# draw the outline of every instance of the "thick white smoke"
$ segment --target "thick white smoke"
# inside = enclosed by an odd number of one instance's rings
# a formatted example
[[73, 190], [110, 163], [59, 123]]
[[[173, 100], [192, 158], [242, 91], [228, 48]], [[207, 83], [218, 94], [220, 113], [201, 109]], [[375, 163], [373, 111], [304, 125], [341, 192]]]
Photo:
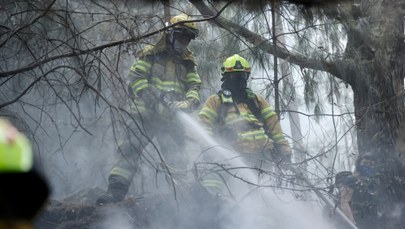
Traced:
[[[230, 184], [230, 189], [234, 197], [235, 206], [232, 210], [232, 216], [227, 224], [230, 228], [252, 228], [256, 229], [265, 228], [273, 228], [294, 229], [298, 228], [305, 229], [314, 229], [335, 228], [333, 224], [323, 217], [323, 206], [312, 193], [307, 193], [306, 200], [313, 200], [311, 201], [304, 201], [296, 198], [297, 193], [283, 189], [274, 187], [274, 177], [258, 179], [258, 174], [256, 169], [239, 169], [232, 173], [239, 178], [233, 178]], [[188, 131], [196, 138], [205, 141], [205, 146], [215, 148], [215, 152], [210, 155], [214, 162], [231, 164], [230, 168], [250, 168], [235, 151], [222, 147], [215, 147], [219, 144], [208, 135], [200, 125], [188, 115], [183, 113], [178, 113], [179, 119], [188, 127]], [[252, 183], [256, 185], [247, 184]]]

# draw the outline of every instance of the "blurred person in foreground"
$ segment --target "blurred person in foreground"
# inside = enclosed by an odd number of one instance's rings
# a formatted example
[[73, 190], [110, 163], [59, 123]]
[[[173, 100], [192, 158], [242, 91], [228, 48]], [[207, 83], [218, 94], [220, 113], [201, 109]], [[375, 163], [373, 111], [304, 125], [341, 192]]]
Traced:
[[[219, 137], [229, 146], [240, 154], [252, 168], [259, 168], [267, 164], [266, 162], [271, 161], [279, 165], [290, 164], [292, 152], [288, 142], [285, 138], [281, 127], [279, 117], [266, 100], [262, 96], [254, 94], [251, 89], [246, 86], [251, 72], [251, 67], [248, 61], [236, 53], [225, 60], [221, 69], [222, 76], [221, 81], [222, 81], [221, 90], [216, 94], [210, 96], [202, 107], [198, 115], [200, 121], [210, 135]], [[201, 184], [217, 195], [223, 195], [226, 184], [219, 178], [215, 176], [205, 176]]]
[[121, 139], [122, 143], [118, 148], [118, 158], [109, 175], [107, 193], [97, 199], [96, 204], [101, 205], [123, 201], [128, 192], [129, 187], [136, 172], [139, 168], [139, 162], [142, 152], [155, 136], [165, 165], [163, 168], [170, 168], [172, 173], [185, 171], [187, 164], [187, 152], [185, 152], [185, 133], [182, 126], [176, 118], [174, 112], [179, 111], [191, 113], [200, 105], [200, 90], [201, 80], [196, 71], [196, 61], [194, 55], [188, 48], [189, 43], [198, 36], [199, 31], [194, 22], [188, 22], [192, 17], [182, 13], [170, 19], [172, 27], [168, 28], [157, 43], [146, 47], [137, 54], [137, 59], [131, 68], [128, 76], [129, 80], [130, 92], [133, 96], [133, 110], [137, 121], [129, 120], [130, 124], [125, 124], [127, 128]]
[[337, 201], [339, 209], [360, 229], [365, 229], [382, 228], [380, 224], [380, 216], [378, 212], [377, 190], [376, 163], [375, 157], [370, 151], [362, 154], [357, 158], [355, 172], [353, 173], [349, 171], [343, 171], [336, 174], [335, 181], [335, 185], [338, 189]]
[[33, 228], [35, 218], [45, 203], [49, 195], [49, 188], [46, 180], [33, 166], [34, 161], [32, 149], [29, 140], [6, 120], [0, 117], [0, 179], [1, 183], [0, 192], [0, 229], [29, 229]]

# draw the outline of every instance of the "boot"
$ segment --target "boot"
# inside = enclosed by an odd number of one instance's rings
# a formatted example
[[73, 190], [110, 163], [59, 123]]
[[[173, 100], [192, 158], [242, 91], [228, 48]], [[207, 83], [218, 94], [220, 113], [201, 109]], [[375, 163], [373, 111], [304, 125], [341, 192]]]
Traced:
[[113, 203], [121, 202], [125, 197], [128, 192], [128, 191], [130, 184], [126, 179], [120, 176], [116, 175], [110, 175], [108, 188], [106, 194], [103, 195], [98, 198], [96, 202], [97, 205], [103, 205]]

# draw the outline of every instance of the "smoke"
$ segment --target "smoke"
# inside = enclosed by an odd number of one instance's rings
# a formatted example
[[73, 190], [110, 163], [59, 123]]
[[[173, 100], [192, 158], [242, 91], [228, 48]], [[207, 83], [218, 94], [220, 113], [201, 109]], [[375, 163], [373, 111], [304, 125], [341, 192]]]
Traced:
[[[23, 110], [29, 114], [33, 121], [28, 120], [27, 123], [33, 131], [32, 136], [32, 141], [35, 152], [38, 157], [39, 162], [38, 166], [43, 170], [51, 186], [52, 192], [51, 199], [60, 200], [67, 196], [86, 188], [96, 186], [105, 187], [107, 180], [106, 176], [114, 163], [115, 142], [112, 135], [110, 117], [106, 115], [97, 118], [99, 110], [93, 107], [91, 96], [83, 96], [81, 102], [78, 106], [81, 111], [80, 116], [80, 127], [74, 119], [72, 119], [69, 109], [61, 105], [55, 105], [55, 109], [49, 109], [49, 116], [44, 115], [29, 107]], [[38, 97], [32, 96], [28, 103], [41, 100]], [[105, 109], [105, 107], [101, 107], [100, 110]]]
[[[269, 167], [261, 168], [269, 173], [258, 174], [258, 168], [253, 167], [250, 162], [231, 149], [223, 146], [206, 134], [202, 127], [189, 115], [180, 112], [176, 115], [185, 127], [191, 141], [188, 146], [189, 158], [188, 177], [184, 180], [174, 178], [170, 180], [165, 173], [158, 173], [147, 163], [141, 163], [141, 168], [136, 175], [127, 199], [133, 196], [143, 196], [144, 200], [139, 201], [135, 200], [138, 212], [127, 211], [124, 206], [116, 206], [112, 205], [101, 208], [103, 217], [103, 221], [94, 224], [89, 228], [118, 228], [122, 229], [131, 228], [208, 228], [235, 229], [250, 228], [254, 229], [275, 228], [292, 229], [299, 228], [306, 229], [337, 228], [323, 216], [323, 204], [310, 192], [297, 191], [281, 176]], [[75, 163], [68, 163], [69, 178], [74, 167], [77, 181], [66, 181], [67, 185], [62, 185], [63, 180], [56, 181], [59, 195], [63, 193], [61, 189], [66, 188], [65, 193], [73, 193], [72, 187], [79, 188], [90, 187], [100, 183], [101, 174], [108, 174], [108, 171], [99, 171], [95, 175], [96, 167], [103, 163], [106, 169], [110, 169], [112, 160], [96, 156], [107, 155], [106, 151], [111, 152], [113, 146], [105, 147], [105, 150], [91, 152], [90, 148], [99, 149], [100, 140], [97, 140], [85, 147], [75, 147], [76, 150], [68, 155], [76, 158]], [[228, 195], [214, 196], [198, 185], [198, 176], [206, 171], [215, 169], [225, 177], [229, 186]], [[148, 146], [146, 150], [151, 157], [156, 156], [153, 147]], [[106, 146], [113, 141], [106, 135], [104, 139]], [[70, 140], [79, 142], [83, 140], [74, 138]], [[172, 192], [175, 185], [176, 193]], [[73, 161], [72, 157], [66, 160]], [[299, 198], [305, 195], [305, 199]]]
[[[226, 208], [228, 221], [220, 228], [283, 228], [287, 229], [292, 228], [313, 229], [336, 228], [323, 217], [323, 205], [317, 199], [313, 193], [306, 193], [306, 201], [297, 198], [297, 193], [283, 188], [286, 184], [282, 185], [276, 176], [267, 174], [258, 175], [258, 170], [248, 163], [235, 151], [225, 147], [217, 147], [220, 145], [216, 141], [206, 134], [203, 128], [194, 120], [186, 114], [179, 112], [178, 116], [185, 126], [189, 127], [188, 130], [192, 136], [205, 142], [203, 145], [207, 146], [209, 150], [205, 151], [204, 161], [207, 162], [207, 160], [213, 164], [226, 164], [230, 166], [226, 168], [222, 167], [224, 171], [222, 175], [227, 178], [229, 189], [232, 194], [231, 208]], [[236, 171], [230, 171], [235, 167]]]
[[90, 226], [91, 229], [109, 229], [113, 228], [126, 229], [131, 229], [133, 228], [134, 220], [130, 215], [124, 213], [121, 209], [117, 207], [112, 207], [114, 208], [105, 208], [102, 214], [105, 216], [104, 220], [98, 224]]

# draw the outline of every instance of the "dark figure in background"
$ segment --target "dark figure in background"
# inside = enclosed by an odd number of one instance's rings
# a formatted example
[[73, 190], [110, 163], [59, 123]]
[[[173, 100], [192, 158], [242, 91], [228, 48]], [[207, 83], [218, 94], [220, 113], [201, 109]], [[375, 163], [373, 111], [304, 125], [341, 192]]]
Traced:
[[33, 168], [33, 155], [30, 143], [26, 137], [16, 129], [6, 120], [0, 118], [0, 179], [1, 183], [0, 192], [0, 229], [30, 229], [34, 228], [34, 222], [37, 215], [45, 203], [49, 195], [49, 189], [46, 179], [38, 171]]
[[374, 156], [369, 151], [359, 156], [356, 162], [356, 169], [354, 173], [347, 171], [341, 172], [336, 175], [335, 184], [339, 191], [338, 194], [338, 206], [343, 213], [360, 229], [366, 229], [381, 228], [379, 222], [377, 195], [377, 182], [375, 165], [376, 161]]
[[200, 104], [200, 90], [201, 80], [196, 71], [196, 63], [193, 53], [187, 48], [191, 40], [196, 38], [199, 32], [194, 22], [183, 22], [191, 19], [187, 14], [180, 14], [170, 19], [170, 25], [176, 24], [167, 30], [156, 45], [148, 46], [137, 55], [138, 58], [128, 74], [130, 91], [134, 98], [132, 106], [136, 122], [129, 120], [123, 126], [121, 136], [122, 143], [118, 148], [118, 159], [109, 176], [107, 193], [96, 200], [98, 205], [119, 202], [125, 198], [134, 175], [139, 167], [138, 163], [142, 152], [155, 136], [159, 144], [160, 151], [163, 155], [166, 163], [169, 167], [179, 170], [186, 170], [187, 162], [186, 153], [184, 149], [185, 143], [184, 131], [181, 125], [177, 120], [173, 112], [177, 110], [188, 112], [193, 112]]

